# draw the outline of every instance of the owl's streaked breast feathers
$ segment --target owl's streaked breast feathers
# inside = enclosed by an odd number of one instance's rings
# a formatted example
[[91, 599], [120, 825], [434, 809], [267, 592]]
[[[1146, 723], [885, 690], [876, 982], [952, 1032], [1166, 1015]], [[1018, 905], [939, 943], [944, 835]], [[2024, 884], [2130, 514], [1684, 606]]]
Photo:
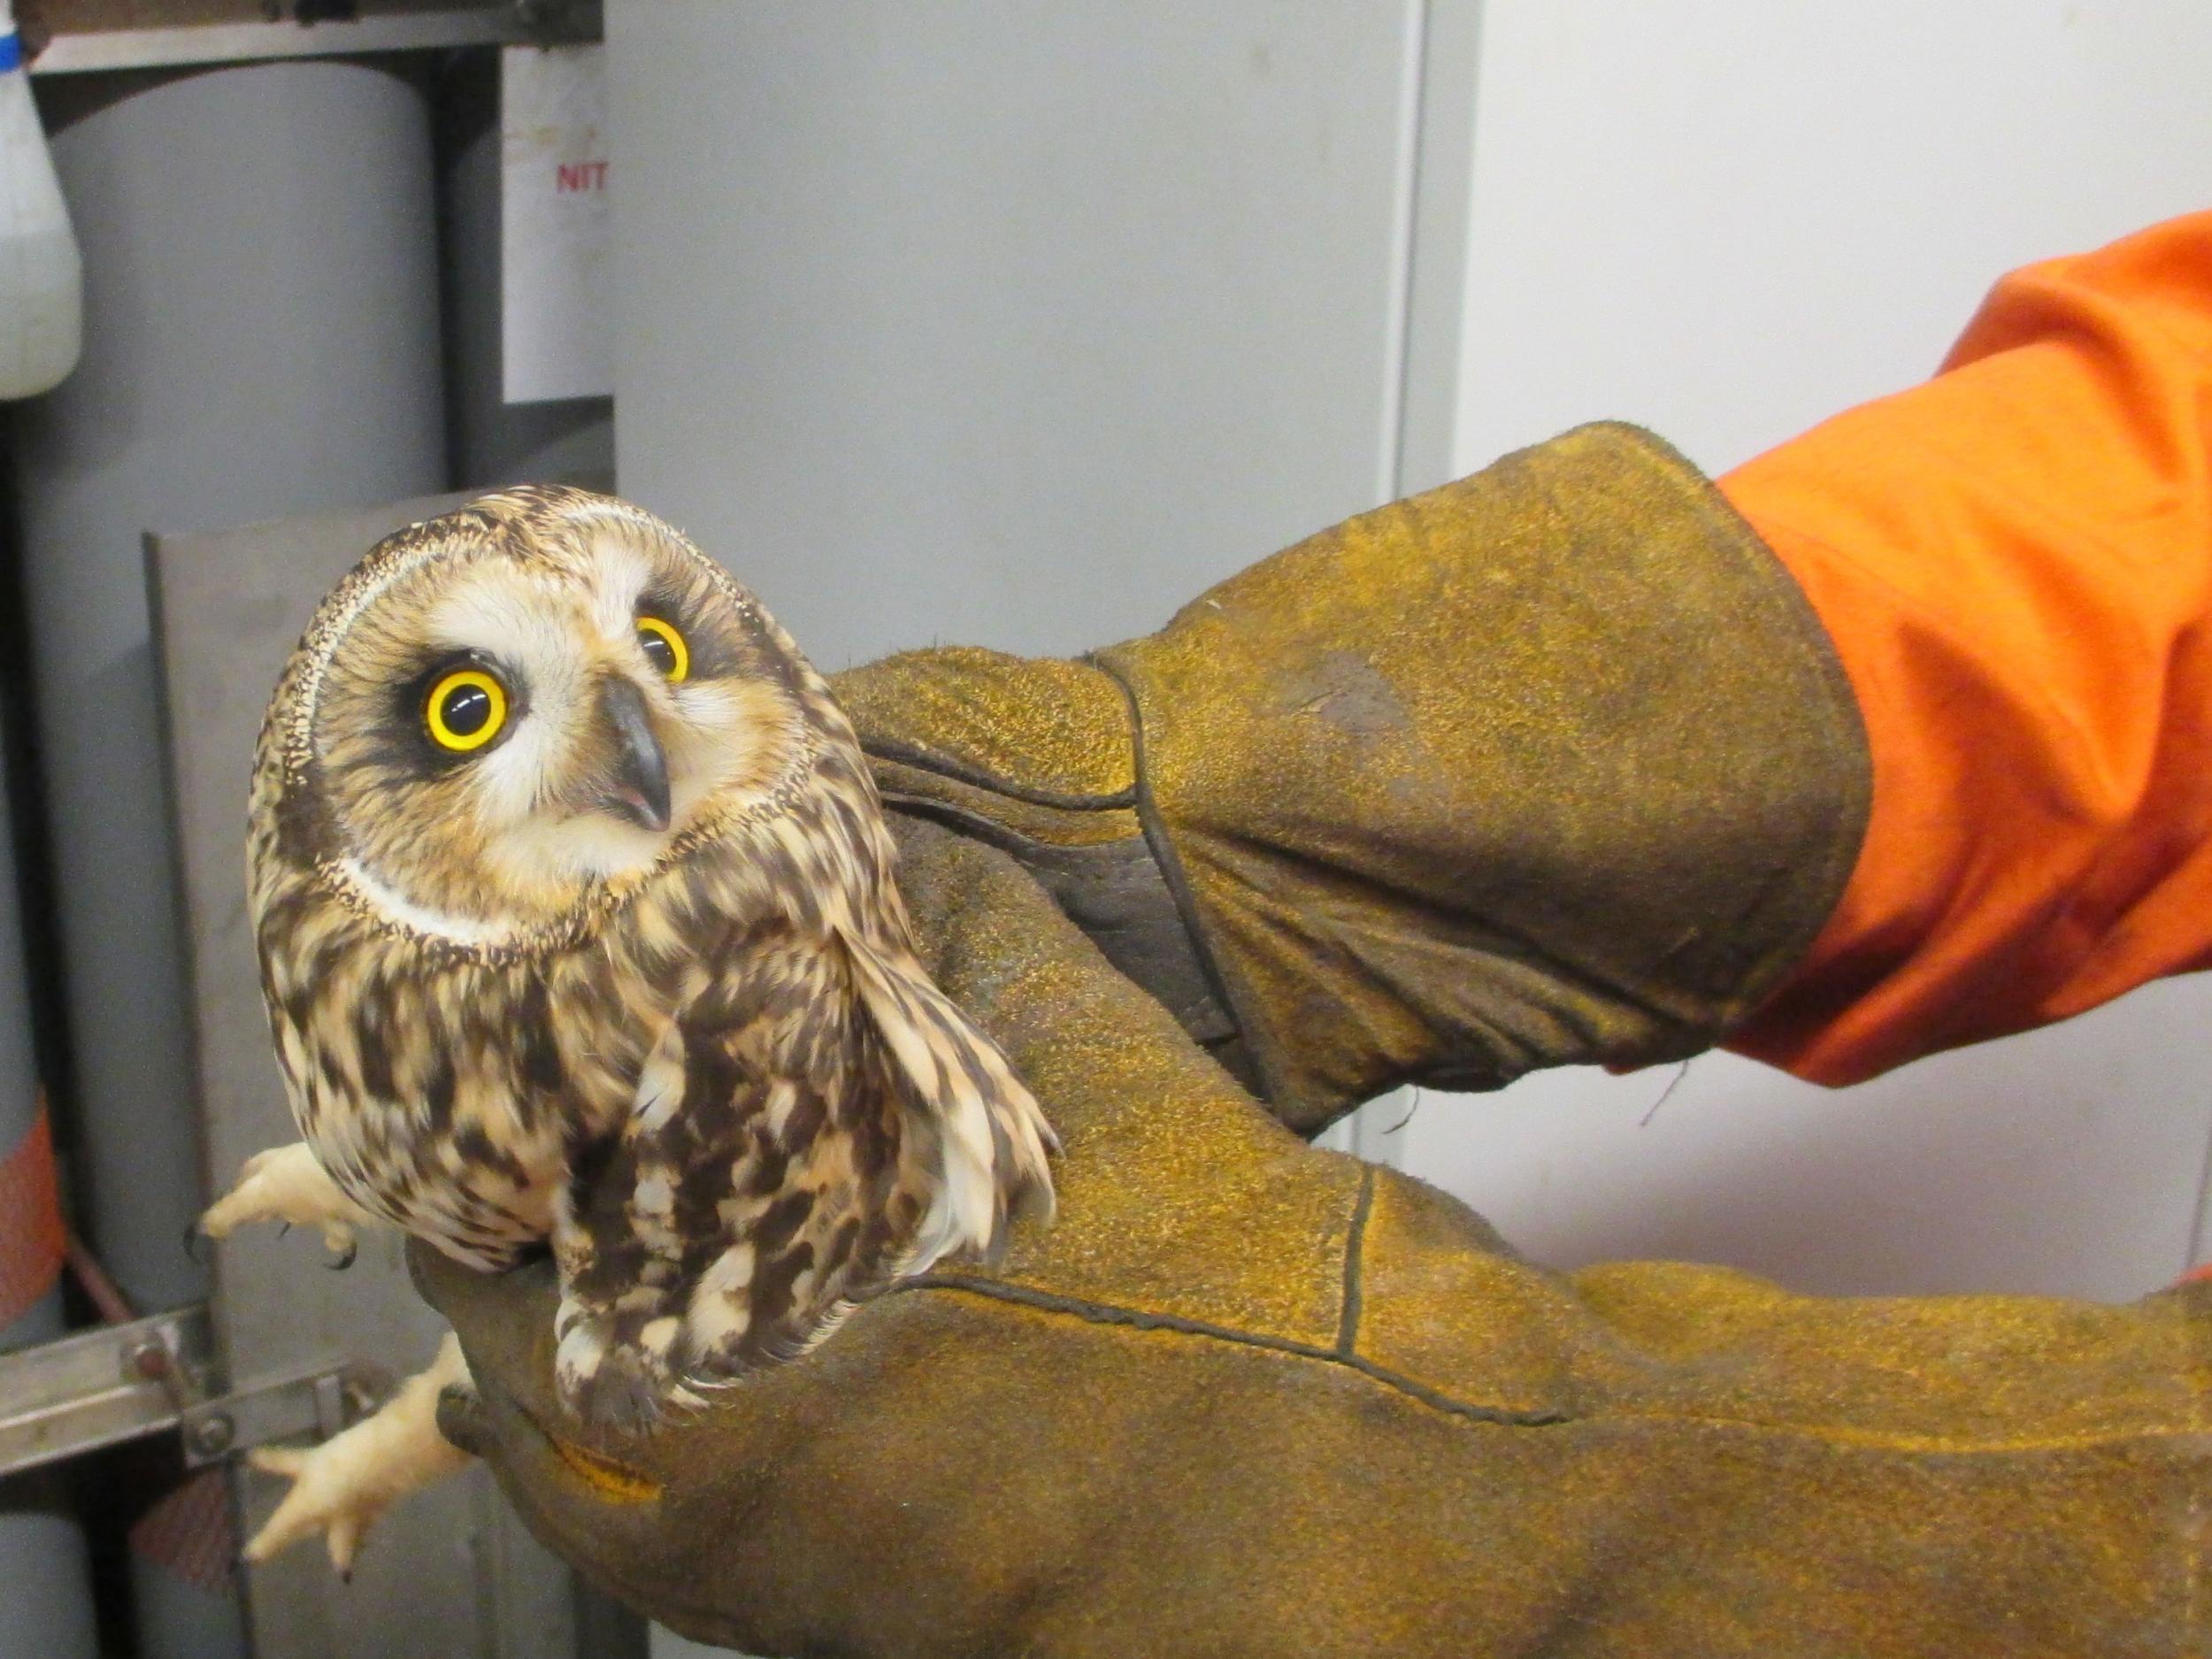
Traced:
[[595, 1418], [642, 1425], [695, 1389], [804, 1348], [857, 1296], [951, 1254], [995, 1252], [1012, 1211], [1050, 1212], [1049, 1127], [997, 1047], [931, 983], [917, 959], [877, 795], [850, 727], [820, 678], [749, 595], [664, 523], [628, 504], [576, 490], [524, 488], [492, 496], [381, 542], [323, 604], [282, 679], [264, 729], [252, 793], [249, 894], [273, 1028], [301, 1131], [349, 1197], [468, 1263], [493, 1269], [549, 1239], [565, 1283], [557, 1363], [565, 1398]]

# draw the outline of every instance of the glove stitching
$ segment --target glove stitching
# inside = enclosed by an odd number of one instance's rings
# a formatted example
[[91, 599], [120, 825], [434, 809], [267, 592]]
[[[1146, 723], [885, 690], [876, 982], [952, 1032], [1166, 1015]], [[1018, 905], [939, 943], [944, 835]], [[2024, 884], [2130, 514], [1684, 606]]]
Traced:
[[[934, 824], [1009, 856], [1045, 890], [1114, 967], [1165, 1006], [1193, 1041], [1210, 1048], [1237, 1038], [1234, 1022], [1214, 992], [1180, 910], [1148, 845], [1138, 833], [1109, 841], [1071, 845], [1044, 841], [961, 804], [887, 788], [881, 795], [886, 806], [902, 818]], [[1246, 1087], [1248, 1073], [1234, 1059], [1216, 1054], [1217, 1061]], [[1124, 877], [1141, 868], [1145, 894], [1134, 903]], [[1164, 903], [1154, 915], [1153, 892]]]

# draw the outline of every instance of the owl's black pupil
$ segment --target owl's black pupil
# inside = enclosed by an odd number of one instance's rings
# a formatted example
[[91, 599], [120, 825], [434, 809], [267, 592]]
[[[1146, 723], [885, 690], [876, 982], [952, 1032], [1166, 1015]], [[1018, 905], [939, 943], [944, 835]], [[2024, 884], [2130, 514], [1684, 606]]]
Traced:
[[482, 729], [491, 717], [492, 703], [488, 691], [478, 686], [465, 686], [450, 691], [442, 702], [442, 717], [445, 726], [457, 737], [472, 736]]
[[664, 677], [675, 673], [676, 659], [674, 649], [668, 641], [656, 631], [641, 628], [637, 632], [641, 645], [647, 657]]

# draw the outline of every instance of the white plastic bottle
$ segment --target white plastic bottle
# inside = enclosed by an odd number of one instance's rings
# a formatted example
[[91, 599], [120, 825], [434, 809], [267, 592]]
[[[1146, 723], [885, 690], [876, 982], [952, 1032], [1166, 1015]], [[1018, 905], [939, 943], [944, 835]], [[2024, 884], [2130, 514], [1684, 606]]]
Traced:
[[23, 398], [45, 392], [64, 380], [77, 362], [81, 344], [81, 268], [80, 254], [23, 65], [11, 0], [0, 0], [0, 399]]

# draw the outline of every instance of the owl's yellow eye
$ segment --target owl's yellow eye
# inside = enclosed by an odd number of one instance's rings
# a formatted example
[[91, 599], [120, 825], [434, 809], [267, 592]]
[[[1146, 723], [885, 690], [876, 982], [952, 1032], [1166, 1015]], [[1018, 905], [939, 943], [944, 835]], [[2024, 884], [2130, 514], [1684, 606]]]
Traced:
[[638, 642], [648, 658], [665, 679], [672, 683], [682, 683], [688, 676], [691, 655], [682, 634], [673, 625], [654, 616], [639, 617], [636, 626]]
[[444, 675], [434, 683], [426, 700], [425, 720], [432, 739], [443, 749], [458, 753], [473, 751], [493, 741], [506, 722], [508, 709], [507, 693], [497, 679], [483, 670], [470, 667]]

